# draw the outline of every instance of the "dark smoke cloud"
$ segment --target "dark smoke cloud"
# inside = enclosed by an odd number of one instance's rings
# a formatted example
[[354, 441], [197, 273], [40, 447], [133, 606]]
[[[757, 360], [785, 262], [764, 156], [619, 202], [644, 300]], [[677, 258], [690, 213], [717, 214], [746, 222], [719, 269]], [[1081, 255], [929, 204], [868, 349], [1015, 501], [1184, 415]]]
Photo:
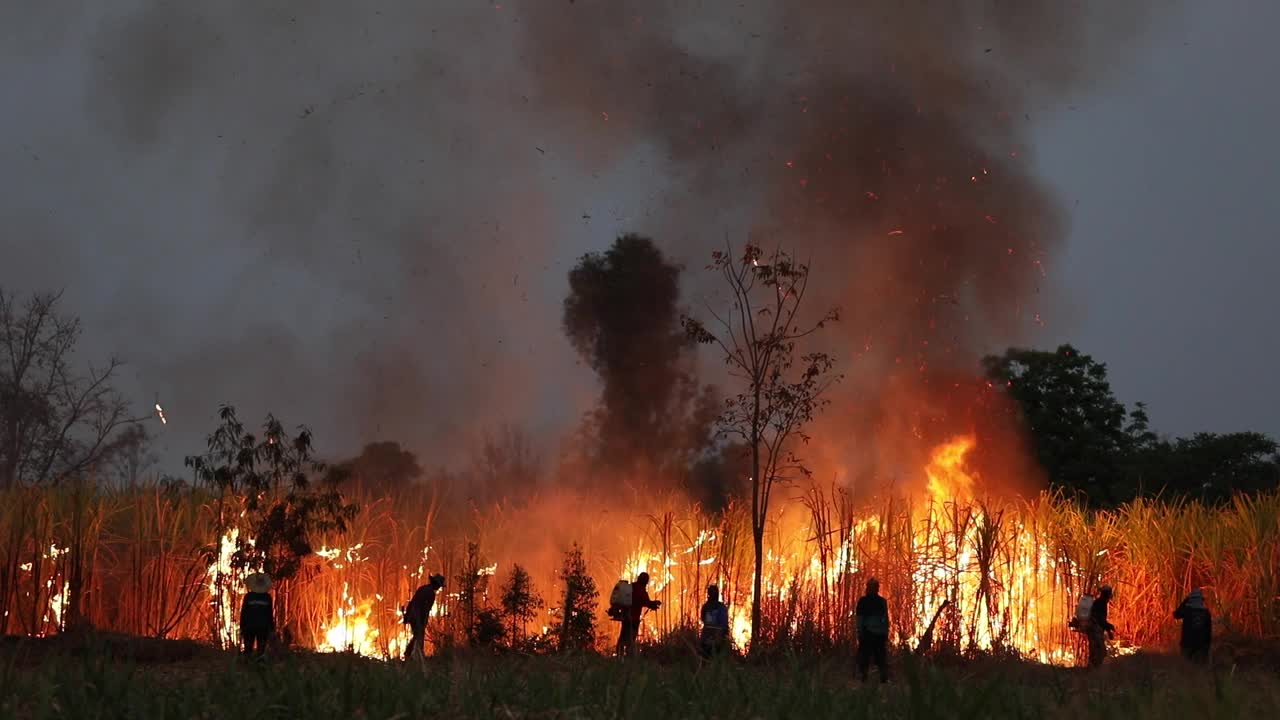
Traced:
[[485, 3], [403, 1], [368, 5], [343, 1], [188, 3], [143, 0], [130, 3], [42, 3], [0, 11], [6, 66], [22, 69], [0, 75], [14, 99], [3, 156], [4, 284], [27, 290], [68, 287], [65, 310], [86, 316], [88, 357], [117, 352], [131, 362], [127, 390], [148, 407], [155, 392], [169, 408], [168, 461], [199, 449], [218, 402], [236, 403], [247, 420], [272, 411], [287, 422], [310, 422], [322, 450], [352, 452], [364, 441], [393, 437], [424, 455], [424, 464], [462, 462], [483, 427], [511, 420], [538, 426], [546, 396], [564, 398], [582, 379], [557, 372], [573, 358], [558, 329], [559, 310], [540, 278], [554, 274], [562, 287], [566, 265], [556, 266], [558, 223], [538, 139], [521, 130], [528, 100], [514, 81], [513, 19]]
[[680, 183], [655, 233], [695, 259], [729, 235], [740, 242], [745, 231], [761, 244], [790, 246], [812, 261], [818, 288], [812, 303], [841, 305], [844, 321], [831, 337], [848, 377], [821, 429], [820, 462], [826, 469], [875, 481], [918, 466], [925, 448], [950, 434], [978, 426], [974, 413], [994, 401], [970, 381], [982, 354], [1019, 339], [1048, 310], [1046, 272], [1065, 238], [1066, 216], [1034, 172], [1027, 137], [1030, 112], [1088, 86], [1119, 59], [1146, 17], [1144, 2], [950, 2], [791, 0], [748, 6], [734, 2], [584, 2], [523, 5], [526, 46], [542, 101], [582, 138], [589, 164], [607, 167], [627, 143], [657, 148]]
[[[155, 391], [170, 405], [170, 458], [197, 450], [218, 401], [236, 402], [247, 419], [272, 411], [288, 422], [310, 422], [323, 449], [352, 452], [366, 441], [391, 438], [424, 455], [423, 465], [457, 460], [481, 426], [503, 421], [578, 420], [590, 381], [558, 329], [565, 273], [587, 240], [601, 250], [623, 229], [650, 234], [687, 265], [686, 283], [725, 235], [793, 244], [814, 257], [825, 300], [845, 307], [841, 355], [851, 376], [838, 411], [844, 431], [915, 424], [881, 387], [899, 387], [925, 415], [948, 402], [919, 388], [917, 367], [970, 367], [979, 351], [1012, 338], [1035, 317], [1039, 270], [1062, 244], [1064, 215], [1032, 175], [1025, 114], [1085, 87], [1114, 61], [1142, 19], [1141, 5], [1127, 2], [718, 2], [547, 0], [494, 4], [466, 1], [178, 3], [138, 0], [131, 3], [11, 3], [0, 10], [0, 81], [10, 97], [0, 158], [1, 283], [67, 289], [68, 309], [86, 316], [89, 350], [118, 352], [131, 361], [133, 390], [145, 406]], [[583, 232], [583, 198], [612, 203], [625, 193], [622, 227]]]
[[636, 235], [623, 235], [604, 252], [585, 255], [569, 273], [569, 293], [564, 302], [564, 331], [576, 350], [600, 378], [602, 389], [599, 407], [587, 418], [587, 434], [594, 439], [589, 451], [596, 466], [624, 476], [634, 472], [648, 476], [660, 475], [666, 481], [684, 479], [698, 455], [710, 445], [712, 421], [720, 405], [709, 388], [700, 388], [694, 370], [694, 345], [681, 327], [680, 267], [669, 261], [651, 239]]

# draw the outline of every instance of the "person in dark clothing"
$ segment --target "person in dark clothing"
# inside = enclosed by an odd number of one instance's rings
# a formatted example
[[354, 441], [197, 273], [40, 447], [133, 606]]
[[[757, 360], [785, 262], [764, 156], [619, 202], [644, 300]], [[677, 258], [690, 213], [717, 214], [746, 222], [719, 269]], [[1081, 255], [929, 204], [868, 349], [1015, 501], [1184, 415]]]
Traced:
[[1099, 593], [1092, 605], [1090, 612], [1090, 621], [1085, 631], [1088, 639], [1088, 667], [1100, 667], [1104, 660], [1106, 655], [1106, 646], [1104, 635], [1114, 639], [1115, 627], [1108, 620], [1109, 601], [1112, 597], [1113, 591], [1110, 586], [1105, 585], [1099, 588]]
[[406, 648], [404, 657], [406, 661], [415, 656], [422, 657], [424, 652], [425, 632], [429, 617], [439, 590], [443, 588], [445, 579], [443, 575], [436, 574], [429, 577], [429, 582], [419, 587], [408, 604], [405, 608], [403, 623], [409, 625], [411, 632], [411, 639]]
[[649, 599], [647, 588], [650, 577], [643, 571], [632, 584], [632, 606], [628, 608], [621, 622], [620, 636], [617, 645], [617, 654], [621, 657], [634, 655], [637, 636], [644, 610], [660, 608], [662, 602]]
[[249, 590], [243, 599], [240, 617], [240, 628], [244, 655], [263, 656], [269, 639], [274, 631], [274, 618], [272, 598], [268, 593], [271, 586], [271, 578], [263, 573], [255, 573], [246, 578], [245, 583]]
[[1174, 612], [1174, 618], [1182, 621], [1181, 636], [1181, 650], [1184, 657], [1197, 664], [1203, 664], [1209, 662], [1212, 633], [1212, 617], [1204, 601], [1202, 589], [1195, 587]]
[[882, 683], [888, 682], [887, 655], [887, 645], [889, 630], [889, 619], [887, 602], [879, 593], [878, 579], [872, 578], [867, 581], [865, 594], [857, 603], [855, 610], [858, 642], [857, 655], [858, 671], [861, 680], [866, 682], [870, 665], [874, 660]]
[[700, 637], [701, 654], [705, 659], [719, 653], [724, 646], [728, 631], [728, 613], [727, 606], [720, 601], [718, 587], [710, 584], [707, 588], [707, 600], [702, 607], [701, 612], [702, 629]]

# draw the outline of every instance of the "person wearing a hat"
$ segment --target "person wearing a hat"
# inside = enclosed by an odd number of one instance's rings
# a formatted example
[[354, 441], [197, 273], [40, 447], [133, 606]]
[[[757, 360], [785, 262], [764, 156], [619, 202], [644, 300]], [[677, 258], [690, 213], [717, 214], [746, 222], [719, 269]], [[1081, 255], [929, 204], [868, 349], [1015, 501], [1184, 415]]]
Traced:
[[240, 618], [240, 627], [244, 653], [262, 656], [265, 652], [267, 642], [274, 630], [274, 617], [272, 599], [269, 593], [271, 582], [270, 577], [264, 573], [258, 572], [248, 576], [245, 581], [248, 591], [243, 600]]
[[1108, 620], [1109, 601], [1112, 597], [1114, 591], [1110, 585], [1104, 585], [1099, 588], [1099, 592], [1092, 605], [1090, 612], [1090, 622], [1086, 631], [1086, 635], [1088, 639], [1088, 666], [1093, 667], [1099, 667], [1104, 661], [1106, 654], [1106, 647], [1104, 633], [1113, 639], [1115, 628]]
[[444, 575], [436, 574], [430, 576], [428, 583], [421, 586], [417, 589], [404, 611], [404, 624], [409, 625], [411, 632], [411, 638], [405, 652], [405, 661], [415, 656], [422, 657], [424, 652], [425, 634], [426, 626], [438, 592], [444, 586], [445, 580]]
[[1184, 657], [1200, 665], [1209, 661], [1212, 633], [1212, 618], [1204, 600], [1201, 588], [1194, 588], [1174, 612], [1174, 618], [1182, 621], [1181, 636], [1181, 650]]

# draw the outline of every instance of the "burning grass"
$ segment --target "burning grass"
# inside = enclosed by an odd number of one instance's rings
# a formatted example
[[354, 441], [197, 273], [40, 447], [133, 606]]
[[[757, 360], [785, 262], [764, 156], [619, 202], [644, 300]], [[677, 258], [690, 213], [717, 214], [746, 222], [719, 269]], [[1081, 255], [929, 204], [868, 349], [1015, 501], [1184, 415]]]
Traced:
[[[1206, 587], [1222, 630], [1263, 639], [1280, 636], [1280, 493], [1240, 498], [1223, 508], [1139, 501], [1112, 512], [1090, 513], [1059, 497], [988, 497], [964, 464], [972, 440], [962, 437], [938, 447], [921, 474], [920, 491], [858, 502], [841, 488], [792, 487], [769, 524], [762, 608], [766, 621], [757, 649], [827, 650], [852, 646], [852, 610], [866, 577], [879, 577], [890, 603], [895, 644], [915, 646], [936, 613], [933, 648], [954, 654], [1010, 654], [1052, 664], [1073, 664], [1083, 648], [1065, 624], [1078, 594], [1105, 580], [1118, 589], [1112, 619], [1120, 628], [1120, 652], [1171, 645], [1176, 629], [1168, 614], [1192, 585]], [[559, 626], [560, 555], [572, 542], [580, 542], [599, 588], [646, 570], [663, 609], [646, 617], [641, 640], [652, 642], [693, 625], [706, 583], [719, 583], [730, 606], [733, 636], [745, 646], [750, 602], [750, 533], [747, 515], [735, 506], [712, 518], [678, 496], [609, 501], [565, 492], [442, 518], [435, 488], [417, 487], [390, 498], [356, 498], [362, 509], [344, 535], [321, 538], [299, 575], [275, 589], [281, 619], [299, 646], [379, 657], [397, 656], [406, 640], [398, 609], [429, 572], [444, 572], [451, 584], [437, 606], [433, 641], [439, 648], [467, 637], [461, 618], [498, 605], [500, 585], [516, 561], [528, 568], [537, 591], [547, 599], [546, 615], [528, 625], [534, 636]], [[236, 640], [231, 620], [242, 588], [227, 561], [237, 527], [218, 540], [214, 500], [198, 490], [148, 487], [129, 490], [99, 489], [87, 504], [84, 615], [97, 627], [146, 636]], [[65, 552], [73, 525], [65, 495], [57, 491], [17, 490], [7, 493], [0, 508], [0, 537], [4, 537], [3, 614], [6, 633], [40, 635], [58, 630], [68, 574]], [[459, 577], [483, 571], [472, 606], [461, 602]], [[616, 630], [601, 610], [602, 650]]]

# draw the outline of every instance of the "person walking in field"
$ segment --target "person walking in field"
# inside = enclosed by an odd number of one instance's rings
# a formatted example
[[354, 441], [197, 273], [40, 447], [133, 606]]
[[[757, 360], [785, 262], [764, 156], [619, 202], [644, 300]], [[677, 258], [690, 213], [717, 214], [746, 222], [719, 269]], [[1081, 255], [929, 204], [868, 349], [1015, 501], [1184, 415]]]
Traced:
[[617, 654], [621, 657], [633, 656], [635, 652], [635, 647], [642, 616], [646, 609], [658, 610], [661, 606], [661, 601], [651, 600], [646, 590], [650, 579], [646, 572], [641, 572], [632, 584], [632, 604], [627, 608], [621, 622], [620, 634], [617, 646]]
[[709, 658], [719, 653], [726, 643], [729, 620], [727, 606], [720, 600], [718, 586], [712, 585], [707, 586], [707, 599], [701, 610], [702, 631], [700, 637], [700, 646], [702, 657]]
[[274, 618], [272, 598], [269, 593], [272, 583], [270, 577], [264, 573], [258, 572], [250, 575], [244, 580], [248, 591], [243, 599], [240, 617], [240, 626], [243, 652], [246, 656], [253, 655], [260, 657], [264, 655], [267, 642], [274, 631]]
[[855, 611], [858, 646], [857, 651], [858, 672], [861, 680], [867, 681], [870, 664], [875, 661], [882, 683], [888, 682], [887, 655], [887, 647], [889, 628], [889, 618], [887, 602], [879, 593], [879, 581], [875, 578], [870, 578], [866, 584], [866, 593], [857, 603]]
[[442, 574], [430, 575], [428, 583], [423, 585], [418, 588], [404, 610], [403, 617], [403, 622], [410, 627], [411, 638], [403, 656], [406, 661], [415, 656], [420, 658], [424, 656], [425, 630], [438, 593], [444, 587], [445, 579]]
[[1113, 595], [1113, 588], [1108, 585], [1104, 585], [1099, 588], [1098, 596], [1093, 600], [1085, 633], [1088, 640], [1088, 665], [1092, 668], [1100, 667], [1104, 662], [1107, 652], [1104, 634], [1109, 638], [1114, 639], [1115, 626], [1108, 621], [1109, 602]]
[[1195, 587], [1174, 612], [1174, 618], [1181, 621], [1181, 650], [1184, 657], [1197, 664], [1204, 664], [1209, 661], [1212, 635], [1212, 616], [1205, 603], [1202, 590]]

